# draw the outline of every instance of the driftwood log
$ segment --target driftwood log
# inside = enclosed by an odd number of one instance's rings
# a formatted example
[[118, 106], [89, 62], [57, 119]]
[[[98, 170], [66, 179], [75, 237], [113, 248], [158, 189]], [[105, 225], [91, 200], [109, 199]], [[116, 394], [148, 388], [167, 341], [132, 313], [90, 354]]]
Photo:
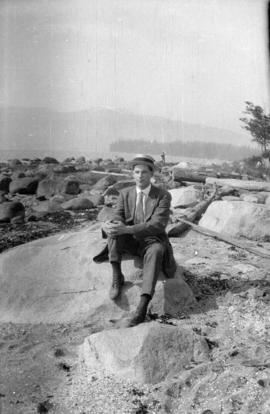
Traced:
[[261, 249], [250, 246], [246, 241], [239, 240], [227, 234], [223, 233], [219, 233], [214, 231], [198, 225], [187, 220], [182, 218], [178, 219], [185, 225], [192, 228], [194, 230], [207, 236], [209, 236], [240, 248], [250, 252], [251, 253], [261, 257], [265, 259], [270, 259], [270, 252], [264, 249], [260, 248]]
[[216, 188], [215, 188], [214, 192], [207, 199], [200, 202], [195, 206], [186, 210], [185, 213], [175, 217], [176, 218], [176, 222], [168, 225], [166, 229], [167, 232], [169, 237], [177, 237], [179, 236], [185, 231], [189, 228], [189, 225], [182, 221], [180, 221], [180, 218], [185, 218], [188, 222], [192, 222], [200, 218], [202, 214], [206, 211], [207, 207], [211, 204], [211, 202], [218, 198], [220, 198], [221, 194], [218, 194]]
[[194, 182], [205, 183], [206, 178], [206, 174], [202, 174], [195, 172], [186, 171], [185, 169], [175, 168], [174, 168], [172, 173], [173, 177], [173, 180], [177, 182], [184, 182], [182, 181]]
[[222, 179], [211, 177], [207, 177], [206, 180], [206, 184], [214, 184], [218, 186], [229, 186], [235, 189], [241, 189], [251, 191], [263, 191], [270, 192], [270, 182], [260, 181], [249, 181], [245, 180], [229, 179]]

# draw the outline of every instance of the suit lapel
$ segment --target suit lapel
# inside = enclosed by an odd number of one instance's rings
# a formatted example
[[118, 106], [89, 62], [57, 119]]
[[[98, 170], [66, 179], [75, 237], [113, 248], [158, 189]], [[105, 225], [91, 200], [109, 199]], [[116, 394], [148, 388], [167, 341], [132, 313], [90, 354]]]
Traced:
[[145, 219], [146, 221], [151, 216], [155, 207], [157, 203], [158, 197], [158, 192], [157, 188], [152, 185], [151, 184], [151, 189], [148, 196], [146, 204], [146, 208]]
[[136, 203], [136, 186], [135, 186], [130, 190], [128, 203], [131, 216], [134, 219]]

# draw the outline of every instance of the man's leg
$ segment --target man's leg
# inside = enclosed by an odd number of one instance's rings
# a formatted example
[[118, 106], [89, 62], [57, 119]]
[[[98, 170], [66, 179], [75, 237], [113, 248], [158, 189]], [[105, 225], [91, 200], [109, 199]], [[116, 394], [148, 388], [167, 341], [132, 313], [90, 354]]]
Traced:
[[135, 240], [132, 236], [128, 235], [120, 235], [122, 236], [110, 237], [108, 239], [109, 261], [112, 267], [112, 285], [109, 293], [110, 299], [114, 300], [120, 295], [122, 287], [124, 283], [124, 277], [121, 270], [121, 261], [123, 253], [130, 253], [136, 256], [137, 252], [137, 245]]
[[158, 276], [162, 268], [162, 264], [164, 252], [164, 247], [161, 243], [156, 242], [145, 245], [142, 251], [143, 257], [143, 282], [140, 302], [136, 310], [133, 318], [129, 322], [128, 326], [134, 326], [138, 324], [143, 322], [146, 316], [148, 305], [154, 293], [155, 288]]

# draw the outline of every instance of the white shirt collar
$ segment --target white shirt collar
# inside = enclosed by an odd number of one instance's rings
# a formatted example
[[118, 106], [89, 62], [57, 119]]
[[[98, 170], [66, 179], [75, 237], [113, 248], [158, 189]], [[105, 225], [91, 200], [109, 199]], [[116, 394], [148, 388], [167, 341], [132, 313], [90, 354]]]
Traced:
[[151, 184], [149, 184], [149, 186], [142, 190], [140, 188], [136, 187], [136, 191], [137, 195], [141, 192], [143, 192], [145, 196], [148, 196], [151, 189]]

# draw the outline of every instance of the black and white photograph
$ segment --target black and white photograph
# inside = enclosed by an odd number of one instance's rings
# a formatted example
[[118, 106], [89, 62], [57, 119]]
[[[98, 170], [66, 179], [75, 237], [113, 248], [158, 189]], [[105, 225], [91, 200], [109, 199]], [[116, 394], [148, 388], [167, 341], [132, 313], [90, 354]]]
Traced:
[[270, 35], [270, 2], [263, 0], [0, 0], [0, 414], [270, 414]]

